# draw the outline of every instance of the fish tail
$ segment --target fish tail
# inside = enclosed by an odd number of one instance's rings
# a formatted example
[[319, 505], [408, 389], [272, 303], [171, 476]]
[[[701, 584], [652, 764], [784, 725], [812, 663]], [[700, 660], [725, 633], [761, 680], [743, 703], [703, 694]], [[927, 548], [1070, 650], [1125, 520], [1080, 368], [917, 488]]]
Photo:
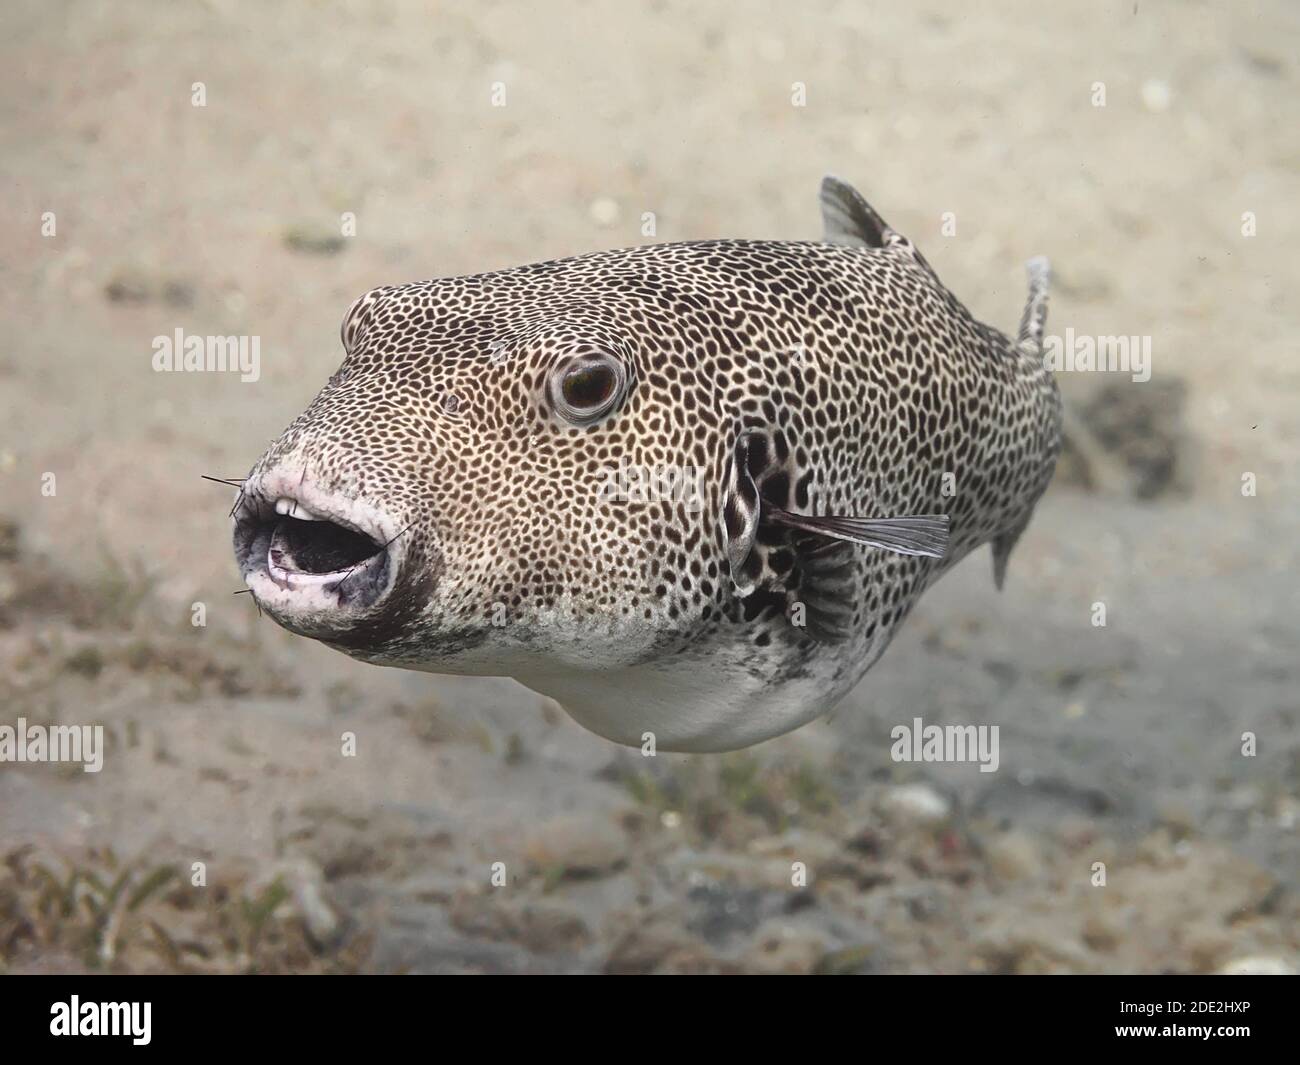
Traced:
[[1044, 350], [1044, 336], [1048, 305], [1048, 295], [1050, 284], [1050, 265], [1047, 257], [1040, 256], [1029, 259], [1025, 267], [1029, 278], [1029, 293], [1021, 320], [1016, 344], [1031, 354], [1041, 356]]

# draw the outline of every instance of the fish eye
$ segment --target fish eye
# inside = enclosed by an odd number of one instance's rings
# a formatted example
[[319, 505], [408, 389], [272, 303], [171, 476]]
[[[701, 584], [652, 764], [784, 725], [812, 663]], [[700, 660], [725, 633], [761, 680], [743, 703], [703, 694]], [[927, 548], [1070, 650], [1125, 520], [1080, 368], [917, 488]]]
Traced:
[[586, 426], [592, 424], [611, 410], [618, 400], [626, 380], [626, 373], [620, 361], [608, 355], [585, 355], [569, 361], [556, 372], [551, 381], [551, 395], [557, 409], [564, 419], [578, 426]]

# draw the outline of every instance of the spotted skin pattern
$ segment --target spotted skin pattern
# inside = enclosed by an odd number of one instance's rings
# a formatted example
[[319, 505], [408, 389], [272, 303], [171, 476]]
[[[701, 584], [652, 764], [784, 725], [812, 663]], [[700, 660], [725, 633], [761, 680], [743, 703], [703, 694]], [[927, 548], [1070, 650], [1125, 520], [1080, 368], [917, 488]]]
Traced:
[[[1060, 402], [1033, 335], [1018, 342], [975, 320], [906, 240], [884, 226], [852, 189], [837, 186], [826, 209], [828, 233], [841, 243], [715, 240], [615, 250], [484, 274], [376, 288], [356, 301], [342, 322], [345, 361], [321, 392], [255, 466], [246, 483], [254, 495], [270, 471], [299, 471], [321, 494], [363, 502], [391, 516], [404, 551], [390, 590], [368, 609], [341, 610], [336, 627], [310, 633], [362, 660], [438, 672], [509, 675], [556, 698], [582, 723], [618, 742], [640, 745], [651, 732], [661, 750], [731, 750], [792, 729], [829, 709], [875, 663], [925, 588], [975, 547], [991, 541], [1004, 561], [1050, 479], [1060, 445]], [[769, 505], [804, 515], [949, 515], [950, 541], [943, 559], [905, 556], [781, 527], [761, 518]], [[626, 384], [613, 409], [592, 426], [574, 427], [557, 411], [548, 384], [572, 360], [586, 355], [619, 360]], [[618, 501], [600, 490], [619, 466], [703, 468], [704, 500]], [[758, 518], [749, 537], [729, 513], [747, 482], [758, 495]]]

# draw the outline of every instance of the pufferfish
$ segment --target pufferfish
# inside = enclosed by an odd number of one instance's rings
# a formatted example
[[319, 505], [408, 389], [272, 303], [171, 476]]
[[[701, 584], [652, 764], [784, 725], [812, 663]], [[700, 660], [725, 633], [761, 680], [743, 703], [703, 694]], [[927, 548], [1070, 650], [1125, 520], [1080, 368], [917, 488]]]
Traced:
[[823, 242], [709, 240], [631, 247], [480, 274], [374, 288], [354, 301], [340, 326], [345, 359], [314, 400], [251, 468], [234, 507], [234, 554], [255, 600], [279, 625], [366, 662], [438, 673], [507, 676], [558, 701], [581, 725], [620, 744], [698, 753], [738, 749], [793, 730], [831, 709], [881, 656], [920, 595], [976, 546], [991, 542], [996, 585], [1053, 472], [1062, 439], [1060, 395], [1042, 356], [1048, 274], [1045, 260], [1029, 261], [1030, 293], [1016, 340], [974, 319], [915, 248], [849, 186], [830, 176], [822, 182]]

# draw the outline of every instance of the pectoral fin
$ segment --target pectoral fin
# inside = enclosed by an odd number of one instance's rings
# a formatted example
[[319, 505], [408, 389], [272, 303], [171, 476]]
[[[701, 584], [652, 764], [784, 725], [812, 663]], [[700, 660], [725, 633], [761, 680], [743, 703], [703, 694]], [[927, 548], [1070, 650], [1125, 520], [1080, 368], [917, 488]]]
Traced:
[[774, 507], [764, 509], [763, 519], [829, 538], [878, 548], [906, 555], [942, 558], [947, 550], [949, 519], [947, 515], [925, 515], [891, 518], [873, 518], [799, 515]]
[[801, 472], [793, 467], [793, 450], [778, 431], [754, 426], [739, 432], [729, 460], [719, 518], [732, 581], [749, 617], [775, 607], [790, 615], [798, 607], [801, 620], [792, 622], [808, 636], [823, 643], [851, 639], [856, 597], [860, 594], [856, 545], [912, 556], [943, 558], [949, 543], [949, 517], [943, 513], [897, 517], [815, 516], [789, 510]]

